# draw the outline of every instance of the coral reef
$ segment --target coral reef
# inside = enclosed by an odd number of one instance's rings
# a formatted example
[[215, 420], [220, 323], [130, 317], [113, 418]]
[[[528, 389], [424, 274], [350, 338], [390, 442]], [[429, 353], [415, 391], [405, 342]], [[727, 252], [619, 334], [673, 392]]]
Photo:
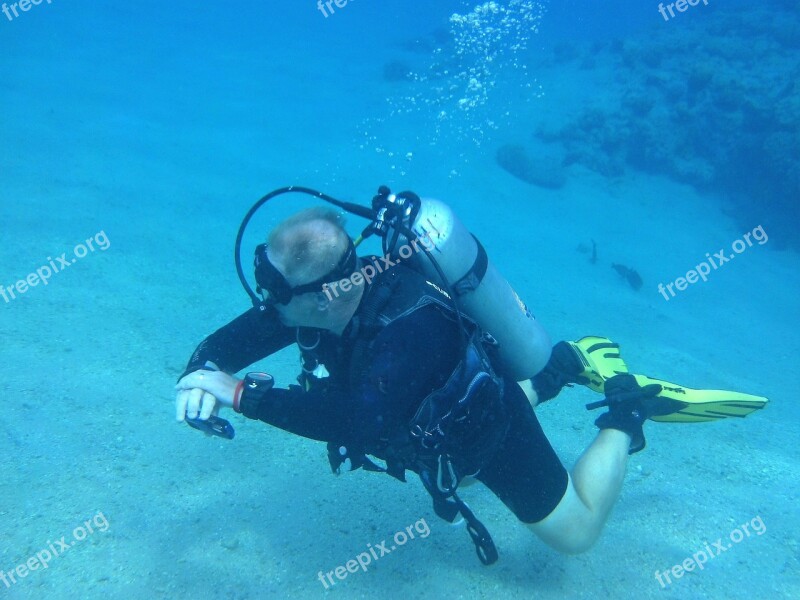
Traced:
[[703, 18], [668, 26], [661, 25], [635, 39], [587, 45], [578, 53], [563, 47], [554, 49], [555, 62], [573, 61], [580, 68], [593, 61], [599, 68], [612, 69], [616, 76], [604, 93], [615, 97], [612, 103], [590, 106], [564, 125], [553, 128], [542, 124], [535, 133], [542, 141], [562, 143], [566, 152], [565, 164], [580, 163], [607, 176], [621, 176], [627, 168], [665, 175], [720, 195], [743, 227], [751, 228], [756, 221], [771, 229], [775, 239], [800, 249], [800, 202], [800, 37], [800, 17], [794, 1], [775, 0], [760, 6], [753, 5], [738, 11], [711, 11]]

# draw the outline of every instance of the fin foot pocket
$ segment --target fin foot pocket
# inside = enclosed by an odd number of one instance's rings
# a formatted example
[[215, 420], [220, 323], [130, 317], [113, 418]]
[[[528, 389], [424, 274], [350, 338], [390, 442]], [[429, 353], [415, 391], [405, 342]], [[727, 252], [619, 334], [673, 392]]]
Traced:
[[586, 336], [574, 342], [567, 342], [580, 362], [582, 369], [577, 378], [577, 382], [601, 394], [605, 393], [605, 381], [616, 375], [629, 372], [627, 366], [621, 357], [619, 345], [607, 338], [596, 336]]

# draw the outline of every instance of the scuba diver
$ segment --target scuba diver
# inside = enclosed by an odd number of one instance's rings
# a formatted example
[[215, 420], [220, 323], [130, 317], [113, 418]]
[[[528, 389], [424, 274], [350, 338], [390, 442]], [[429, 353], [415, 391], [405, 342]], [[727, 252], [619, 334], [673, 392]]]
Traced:
[[[254, 307], [203, 340], [195, 351], [177, 385], [176, 418], [198, 429], [230, 439], [234, 434], [230, 423], [217, 415], [222, 407], [304, 437], [326, 443], [332, 472], [361, 469], [384, 472], [404, 482], [406, 470], [417, 474], [432, 498], [436, 513], [451, 523], [461, 514], [483, 564], [493, 564], [499, 555], [488, 531], [458, 494], [459, 486], [478, 481], [490, 489], [531, 531], [552, 548], [565, 553], [583, 553], [597, 540], [621, 489], [629, 455], [645, 448], [644, 421], [698, 422], [745, 415], [767, 404], [766, 398], [716, 390], [696, 390], [629, 372], [619, 353], [619, 346], [606, 338], [590, 337], [551, 344], [543, 328], [490, 262], [480, 242], [466, 230], [445, 204], [407, 192], [395, 195], [382, 186], [369, 208], [343, 202], [304, 187], [280, 188], [260, 200], [246, 216], [236, 241], [237, 271]], [[595, 422], [600, 432], [568, 473], [538, 423], [534, 407], [578, 383], [605, 396], [588, 408], [608, 408]], [[371, 221], [355, 243], [347, 233], [340, 213], [328, 208], [309, 208], [280, 223], [255, 250], [256, 294], [246, 281], [239, 258], [243, 233], [251, 217], [266, 201], [290, 192], [307, 193]], [[279, 390], [268, 373], [250, 372], [241, 380], [233, 374], [296, 342], [301, 351], [302, 370], [297, 384]], [[383, 238], [384, 256], [357, 256], [356, 245], [373, 234]]]

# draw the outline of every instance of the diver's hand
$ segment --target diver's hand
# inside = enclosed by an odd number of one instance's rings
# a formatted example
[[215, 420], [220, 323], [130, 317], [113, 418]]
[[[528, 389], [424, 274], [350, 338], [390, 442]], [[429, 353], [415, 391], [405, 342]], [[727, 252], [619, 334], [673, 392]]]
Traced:
[[198, 370], [183, 377], [174, 388], [178, 391], [176, 402], [176, 419], [182, 422], [186, 417], [193, 418], [199, 416], [203, 421], [213, 414], [216, 415], [221, 405], [231, 407], [239, 380], [221, 371]]

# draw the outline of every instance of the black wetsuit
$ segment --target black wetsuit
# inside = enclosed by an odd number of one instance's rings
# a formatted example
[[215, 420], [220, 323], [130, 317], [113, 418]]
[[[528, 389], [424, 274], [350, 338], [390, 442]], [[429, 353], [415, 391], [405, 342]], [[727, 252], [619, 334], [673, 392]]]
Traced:
[[[279, 323], [276, 311], [251, 309], [204, 340], [192, 356], [186, 374], [210, 361], [226, 372], [235, 373], [300, 339], [306, 344], [319, 342], [314, 354], [331, 376], [314, 380], [310, 390], [294, 385], [287, 389], [272, 389], [258, 405], [241, 406], [244, 414], [298, 435], [348, 448], [349, 456], [371, 455], [385, 460], [392, 451], [392, 440], [408, 431], [409, 422], [426, 396], [444, 385], [463, 355], [462, 334], [445, 297], [419, 274], [399, 264], [379, 277], [365, 291], [361, 304], [341, 337], [322, 330], [289, 328]], [[495, 453], [475, 477], [489, 487], [523, 522], [537, 522], [551, 513], [565, 493], [568, 475], [544, 434], [524, 393], [515, 382], [506, 378], [503, 399], [511, 414], [510, 427]], [[366, 327], [365, 307], [382, 278], [392, 277], [392, 291], [381, 311], [380, 327]], [[364, 353], [365, 339], [370, 352]], [[409, 309], [409, 294], [414, 295]]]

